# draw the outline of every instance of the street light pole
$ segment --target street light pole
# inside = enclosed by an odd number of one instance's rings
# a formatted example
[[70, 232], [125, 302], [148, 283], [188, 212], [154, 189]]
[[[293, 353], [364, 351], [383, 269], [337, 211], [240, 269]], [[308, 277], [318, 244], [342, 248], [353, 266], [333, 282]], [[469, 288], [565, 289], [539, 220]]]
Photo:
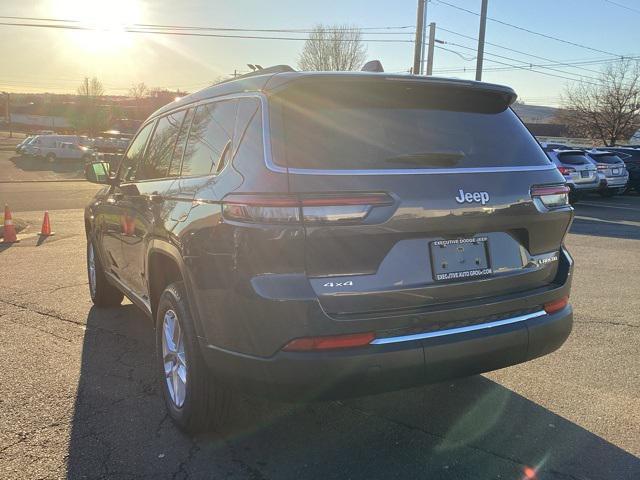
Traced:
[[488, 0], [482, 0], [481, 14], [479, 34], [478, 43], [477, 62], [476, 69], [476, 81], [481, 81], [482, 77], [483, 59], [485, 39], [486, 24], [487, 14]]

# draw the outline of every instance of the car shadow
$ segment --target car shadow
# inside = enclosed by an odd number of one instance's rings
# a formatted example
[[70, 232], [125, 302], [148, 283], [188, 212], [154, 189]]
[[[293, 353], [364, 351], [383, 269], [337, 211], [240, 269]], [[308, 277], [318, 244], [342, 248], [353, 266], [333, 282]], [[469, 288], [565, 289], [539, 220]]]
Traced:
[[223, 431], [191, 438], [179, 432], [167, 417], [153, 371], [153, 326], [134, 306], [128, 305], [113, 309], [90, 309], [84, 340], [81, 369], [69, 443], [67, 479], [88, 478], [246, 478], [258, 480], [270, 478], [388, 478], [619, 479], [640, 477], [640, 459], [585, 429], [483, 376], [358, 399], [298, 405], [281, 404], [254, 398], [239, 398], [232, 424]]
[[83, 174], [83, 170], [84, 162], [77, 160], [58, 160], [54, 162], [50, 162], [45, 159], [18, 156], [14, 156], [10, 159], [16, 167], [26, 171], [50, 171], [56, 173], [76, 173], [79, 179]]

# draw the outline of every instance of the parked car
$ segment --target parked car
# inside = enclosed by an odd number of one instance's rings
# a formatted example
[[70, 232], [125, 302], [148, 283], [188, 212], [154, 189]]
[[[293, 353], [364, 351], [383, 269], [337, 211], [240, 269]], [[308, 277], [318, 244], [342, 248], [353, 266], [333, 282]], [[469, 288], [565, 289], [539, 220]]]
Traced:
[[21, 155], [24, 147], [30, 143], [34, 138], [33, 136], [27, 136], [24, 140], [17, 145], [15, 151], [16, 153]]
[[598, 175], [596, 167], [590, 160], [584, 151], [580, 150], [552, 150], [546, 152], [550, 159], [556, 166], [559, 172], [563, 175], [567, 185], [570, 189], [570, 199], [571, 203], [576, 203], [584, 194], [598, 191], [600, 187], [600, 179]]
[[96, 156], [92, 149], [68, 142], [56, 142], [53, 147], [43, 146], [37, 148], [34, 156], [45, 159], [50, 162], [54, 162], [58, 160], [82, 160], [86, 162], [90, 161]]
[[624, 192], [629, 179], [629, 175], [626, 169], [625, 164], [614, 152], [599, 150], [594, 149], [586, 152], [588, 157], [596, 166], [600, 180], [600, 187], [598, 192], [603, 196], [608, 197]]
[[28, 157], [35, 157], [38, 147], [37, 143], [39, 136], [30, 137], [29, 141], [21, 146], [20, 151], [21, 156]]
[[223, 422], [234, 391], [240, 390], [292, 400], [335, 398], [396, 389], [484, 372], [533, 359], [560, 348], [572, 329], [572, 309], [568, 302], [573, 261], [562, 242], [573, 216], [564, 179], [510, 107], [517, 95], [509, 87], [463, 80], [388, 74], [296, 72], [282, 65], [211, 87], [162, 107], [143, 123], [113, 176], [103, 161], [87, 165], [87, 180], [105, 185], [85, 209], [89, 289], [95, 306], [118, 306], [125, 295], [156, 322], [156, 368], [169, 415], [183, 429], [194, 432]]
[[615, 152], [624, 162], [629, 175], [629, 179], [625, 191], [627, 192], [633, 189], [638, 193], [640, 193], [640, 149], [627, 147], [607, 147], [601, 150]]

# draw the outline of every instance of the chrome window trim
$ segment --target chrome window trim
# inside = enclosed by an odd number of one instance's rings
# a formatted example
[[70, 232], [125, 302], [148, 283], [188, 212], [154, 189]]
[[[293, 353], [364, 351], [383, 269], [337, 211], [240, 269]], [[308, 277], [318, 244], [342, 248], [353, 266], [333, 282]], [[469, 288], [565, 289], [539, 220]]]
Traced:
[[540, 311], [496, 321], [462, 327], [402, 336], [383, 338], [377, 338], [370, 342], [371, 345], [382, 345], [434, 338], [494, 328], [501, 326], [517, 323], [547, 315], [544, 309]]
[[[527, 166], [478, 167], [473, 167], [449, 169], [382, 169], [360, 170], [334, 170], [312, 169], [290, 168], [288, 170], [290, 174], [313, 175], [347, 175], [351, 176], [358, 175], [425, 175], [458, 174], [494, 173], [507, 172], [519, 172], [540, 171], [553, 170], [557, 167], [551, 165]], [[269, 165], [268, 162], [267, 167], [271, 170], [281, 173], [286, 173], [287, 168], [275, 165]]]

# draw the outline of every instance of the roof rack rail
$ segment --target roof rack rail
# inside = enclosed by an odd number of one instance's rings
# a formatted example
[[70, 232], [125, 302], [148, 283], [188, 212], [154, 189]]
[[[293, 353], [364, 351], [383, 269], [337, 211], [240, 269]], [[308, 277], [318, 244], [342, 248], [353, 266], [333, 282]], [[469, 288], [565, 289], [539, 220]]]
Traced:
[[254, 71], [231, 78], [218, 82], [218, 84], [226, 83], [232, 81], [249, 77], [266, 74], [273, 74], [287, 72], [295, 72], [295, 70], [289, 65], [282, 64], [264, 68], [258, 68]]

